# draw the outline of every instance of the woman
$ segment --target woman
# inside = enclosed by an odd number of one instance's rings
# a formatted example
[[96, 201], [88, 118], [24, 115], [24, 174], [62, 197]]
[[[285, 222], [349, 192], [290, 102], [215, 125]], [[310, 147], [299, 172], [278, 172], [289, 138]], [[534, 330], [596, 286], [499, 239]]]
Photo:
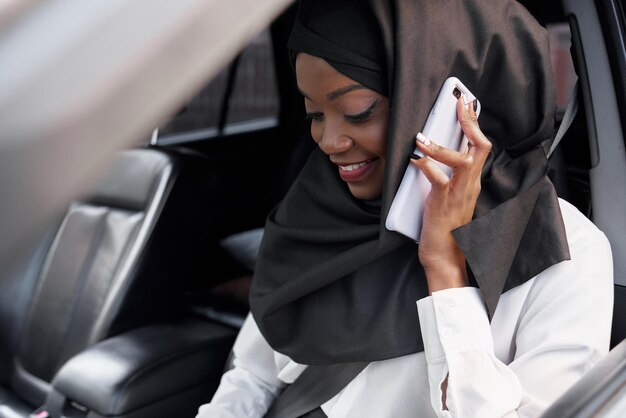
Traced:
[[[263, 417], [283, 388], [314, 367], [357, 362], [363, 364], [340, 390], [309, 416], [348, 417], [536, 417], [608, 350], [612, 304], [612, 260], [606, 237], [568, 203], [558, 200], [547, 175], [547, 164], [541, 143], [553, 136], [555, 97], [546, 33], [521, 6], [512, 0], [386, 1], [305, 0], [301, 3], [289, 45], [314, 139], [319, 144], [281, 205], [269, 216], [251, 295], [251, 313], [234, 347], [235, 368], [226, 374], [211, 403], [201, 407], [199, 417]], [[458, 117], [471, 146], [459, 152], [437, 146], [435, 137], [422, 144], [411, 140], [422, 127], [443, 80], [452, 75], [459, 77], [481, 101], [480, 128], [471, 107], [458, 102]], [[419, 246], [384, 228], [384, 220], [410, 153], [416, 145], [426, 157], [414, 162], [434, 185], [426, 204]], [[433, 159], [453, 168], [449, 178], [435, 167]]]

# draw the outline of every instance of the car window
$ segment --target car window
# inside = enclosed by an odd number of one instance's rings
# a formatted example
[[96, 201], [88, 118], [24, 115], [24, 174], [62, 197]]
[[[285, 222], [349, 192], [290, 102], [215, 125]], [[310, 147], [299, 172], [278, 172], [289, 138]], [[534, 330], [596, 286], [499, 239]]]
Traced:
[[[199, 140], [222, 135], [231, 131], [252, 130], [277, 125], [279, 106], [274, 64], [269, 30], [265, 30], [251, 42], [235, 61], [210, 82], [172, 119], [160, 128], [157, 143], [162, 145]], [[224, 116], [224, 132], [220, 132], [220, 120]], [[229, 77], [233, 77], [232, 84], [229, 91]]]

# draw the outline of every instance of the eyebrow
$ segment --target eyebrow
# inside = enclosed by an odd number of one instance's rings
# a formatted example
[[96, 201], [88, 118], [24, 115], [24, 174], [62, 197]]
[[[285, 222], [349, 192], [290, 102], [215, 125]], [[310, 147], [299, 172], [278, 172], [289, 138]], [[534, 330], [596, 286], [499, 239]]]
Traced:
[[350, 85], [342, 87], [331, 92], [326, 95], [327, 100], [332, 101], [352, 91], [361, 89], [365, 89], [365, 87], [359, 84], [353, 84], [355, 85]]
[[[350, 92], [355, 90], [366, 89], [363, 85], [357, 84], [349, 85], [337, 89], [326, 94], [326, 98], [328, 101], [332, 101]], [[310, 99], [302, 90], [298, 89], [302, 95], [306, 98], [310, 100]]]

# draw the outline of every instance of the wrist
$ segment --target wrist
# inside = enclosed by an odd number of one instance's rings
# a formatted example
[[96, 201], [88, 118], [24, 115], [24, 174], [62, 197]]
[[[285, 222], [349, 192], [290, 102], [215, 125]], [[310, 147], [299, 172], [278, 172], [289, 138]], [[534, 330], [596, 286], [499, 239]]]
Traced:
[[467, 273], [464, 262], [461, 264], [441, 264], [437, 266], [429, 267], [424, 268], [428, 286], [430, 293], [451, 288], [459, 288], [468, 286], [468, 282]]
[[[451, 232], [437, 240], [428, 240], [422, 235], [422, 239], [418, 248], [418, 256], [426, 275], [428, 287], [430, 293], [441, 290], [468, 286], [468, 282], [465, 257], [462, 251], [453, 238]], [[424, 234], [424, 228], [421, 233]]]

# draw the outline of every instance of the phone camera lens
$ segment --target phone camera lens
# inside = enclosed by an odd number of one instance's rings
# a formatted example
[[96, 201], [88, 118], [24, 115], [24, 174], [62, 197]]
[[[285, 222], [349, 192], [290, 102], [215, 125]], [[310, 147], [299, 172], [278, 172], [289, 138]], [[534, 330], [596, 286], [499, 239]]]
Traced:
[[457, 99], [461, 97], [462, 93], [459, 89], [455, 87], [453, 91], [453, 94]]

